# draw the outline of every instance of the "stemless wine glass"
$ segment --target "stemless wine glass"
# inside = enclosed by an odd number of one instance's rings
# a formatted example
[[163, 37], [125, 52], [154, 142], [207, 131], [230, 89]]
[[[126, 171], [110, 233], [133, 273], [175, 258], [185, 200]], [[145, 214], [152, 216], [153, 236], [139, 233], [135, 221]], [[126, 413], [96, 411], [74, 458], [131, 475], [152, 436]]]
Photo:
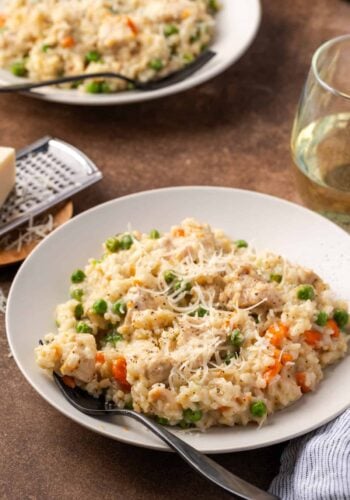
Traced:
[[311, 67], [300, 101], [293, 128], [291, 144], [298, 189], [305, 204], [311, 208], [330, 218], [345, 229], [350, 232], [350, 35], [345, 35], [333, 39], [323, 44], [314, 54]]

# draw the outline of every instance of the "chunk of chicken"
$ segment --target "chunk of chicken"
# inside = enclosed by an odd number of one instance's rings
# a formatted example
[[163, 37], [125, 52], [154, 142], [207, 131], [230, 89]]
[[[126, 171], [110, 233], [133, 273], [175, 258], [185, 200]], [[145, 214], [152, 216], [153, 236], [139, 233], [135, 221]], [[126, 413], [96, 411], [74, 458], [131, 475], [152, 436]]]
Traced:
[[264, 307], [278, 309], [282, 307], [283, 303], [283, 299], [280, 291], [275, 284], [263, 281], [249, 275], [242, 275], [237, 281], [228, 283], [225, 288], [223, 293], [220, 295], [220, 299], [225, 302], [227, 301], [227, 305], [229, 308], [238, 306], [241, 308], [246, 308], [254, 305], [264, 300], [264, 303], [260, 306]]
[[93, 335], [85, 334], [76, 334], [75, 344], [72, 349], [67, 352], [69, 353], [64, 353], [61, 359], [63, 363], [60, 368], [61, 373], [64, 375], [70, 375], [84, 382], [89, 382], [93, 377], [95, 371], [96, 347], [95, 339]]
[[172, 363], [170, 358], [162, 355], [160, 355], [152, 358], [148, 361], [146, 367], [145, 374], [149, 381], [151, 385], [158, 383], [167, 381], [172, 367]]
[[93, 378], [95, 370], [96, 344], [94, 336], [89, 334], [63, 334], [58, 335], [51, 343], [40, 346], [36, 349], [36, 358], [37, 362], [42, 368], [60, 371], [62, 375], [68, 375], [74, 377], [83, 382], [89, 382]]

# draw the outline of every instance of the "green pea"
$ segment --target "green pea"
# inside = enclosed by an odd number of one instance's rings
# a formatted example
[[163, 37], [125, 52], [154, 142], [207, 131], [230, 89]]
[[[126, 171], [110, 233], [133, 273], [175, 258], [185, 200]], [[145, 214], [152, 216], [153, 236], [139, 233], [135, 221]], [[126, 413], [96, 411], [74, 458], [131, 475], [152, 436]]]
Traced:
[[85, 280], [86, 276], [84, 272], [82, 270], [78, 269], [72, 273], [71, 278], [72, 283], [76, 284], [79, 283], [83, 282]]
[[80, 81], [75, 81], [71, 83], [70, 88], [72, 89], [76, 89], [80, 86], [82, 82]]
[[97, 94], [103, 93], [105, 92], [105, 88], [103, 82], [98, 81], [95, 81], [88, 83], [85, 88], [88, 93]]
[[78, 304], [77, 304], [74, 311], [74, 315], [77, 320], [80, 320], [82, 317], [84, 313], [83, 305], [80, 303]]
[[91, 334], [93, 331], [92, 327], [87, 324], [88, 323], [83, 322], [79, 322], [76, 326], [76, 331], [79, 333], [87, 333]]
[[102, 261], [102, 259], [93, 259], [92, 262], [93, 265], [95, 266], [101, 263]]
[[16, 61], [18, 62], [14, 62], [11, 67], [11, 72], [16, 76], [20, 77], [24, 77], [27, 75], [27, 71], [25, 63], [25, 61]]
[[344, 309], [335, 309], [333, 316], [333, 317], [339, 328], [344, 328], [347, 324], [349, 320], [349, 313]]
[[166, 283], [169, 284], [173, 282], [175, 280], [176, 276], [174, 272], [170, 270], [166, 270], [165, 272], [164, 270], [163, 276]]
[[113, 343], [115, 346], [116, 344], [116, 343], [122, 340], [123, 340], [123, 336], [118, 332], [117, 331], [113, 331], [111, 332], [105, 336], [103, 340], [107, 343], [108, 342]]
[[118, 315], [119, 316], [123, 316], [125, 315], [127, 311], [127, 307], [124, 301], [123, 300], [119, 300], [112, 305], [112, 311], [113, 313]]
[[118, 251], [120, 247], [120, 243], [118, 239], [115, 237], [111, 237], [106, 240], [105, 245], [108, 251], [109, 251], [112, 253], [114, 253]]
[[90, 51], [85, 55], [85, 59], [87, 63], [93, 62], [97, 62], [100, 61], [101, 57], [101, 54], [97, 51]]
[[209, 311], [203, 307], [201, 306], [199, 306], [197, 310], [191, 313], [190, 312], [190, 316], [194, 317], [196, 316], [202, 318], [209, 314]]
[[133, 410], [133, 401], [131, 400], [126, 402], [125, 401], [124, 408], [126, 409]]
[[101, 81], [100, 88], [100, 93], [110, 93], [111, 91], [110, 85], [107, 82], [103, 81], [102, 83]]
[[227, 354], [224, 360], [225, 364], [228, 365], [230, 364], [232, 359], [234, 358], [238, 358], [239, 356], [238, 352], [233, 352], [235, 353], [227, 353]]
[[169, 424], [169, 420], [167, 418], [156, 416], [156, 422], [161, 425], [167, 425]]
[[180, 292], [186, 291], [190, 291], [192, 287], [192, 284], [189, 282], [185, 282], [182, 280], [176, 280], [174, 283], [173, 287], [174, 291], [182, 291]]
[[242, 345], [244, 341], [244, 338], [240, 330], [239, 329], [235, 329], [229, 336], [229, 340], [232, 345], [236, 348], [240, 348]]
[[194, 55], [189, 53], [187, 53], [183, 55], [183, 59], [186, 64], [190, 64], [194, 59]]
[[240, 239], [241, 240], [236, 240], [235, 243], [236, 247], [239, 248], [246, 248], [248, 247], [248, 243], [244, 240]]
[[164, 27], [164, 35], [167, 37], [169, 37], [175, 34], [178, 34], [179, 32], [179, 28], [175, 25], [173, 24], [169, 24]]
[[46, 51], [47, 53], [49, 49], [52, 48], [51, 45], [47, 44], [43, 44], [42, 47], [42, 52], [46, 53]]
[[198, 41], [200, 39], [201, 35], [201, 30], [199, 29], [197, 29], [197, 32], [190, 37], [190, 43], [194, 43]]
[[199, 410], [193, 410], [189, 408], [183, 411], [183, 418], [186, 422], [190, 423], [194, 423], [200, 421], [203, 415], [202, 411], [198, 409]]
[[250, 411], [253, 416], [260, 418], [264, 416], [267, 412], [266, 404], [263, 401], [259, 400], [257, 401], [256, 401], [250, 405]]
[[215, 13], [219, 11], [220, 7], [219, 6], [219, 2], [218, 4], [217, 0], [208, 0], [208, 5], [209, 9]]
[[280, 274], [271, 274], [270, 277], [270, 281], [276, 282], [277, 283], [281, 283], [282, 279], [282, 275]]
[[92, 309], [95, 314], [103, 316], [107, 311], [108, 307], [108, 306], [107, 302], [103, 299], [99, 299], [95, 301], [92, 307]]
[[157, 71], [159, 71], [163, 69], [164, 68], [164, 64], [162, 60], [158, 58], [154, 59], [149, 62], [149, 67], [154, 70]]
[[158, 239], [160, 238], [160, 234], [158, 230], [154, 229], [150, 231], [149, 237], [152, 239]]
[[70, 294], [71, 298], [77, 300], [77, 301], [81, 301], [84, 294], [84, 291], [81, 289], [80, 288], [72, 290]]
[[322, 327], [325, 326], [328, 320], [328, 315], [326, 312], [322, 311], [321, 310], [318, 314], [316, 319], [315, 322], [317, 325]]
[[122, 250], [126, 250], [130, 249], [133, 244], [133, 239], [131, 235], [129, 234], [125, 234], [120, 240], [120, 247]]
[[300, 287], [299, 288], [297, 292], [297, 298], [301, 300], [313, 300], [315, 297], [315, 293], [314, 288], [310, 285], [304, 285]]
[[183, 429], [187, 429], [191, 427], [191, 423], [186, 421], [183, 418], [182, 420], [178, 422], [179, 427]]

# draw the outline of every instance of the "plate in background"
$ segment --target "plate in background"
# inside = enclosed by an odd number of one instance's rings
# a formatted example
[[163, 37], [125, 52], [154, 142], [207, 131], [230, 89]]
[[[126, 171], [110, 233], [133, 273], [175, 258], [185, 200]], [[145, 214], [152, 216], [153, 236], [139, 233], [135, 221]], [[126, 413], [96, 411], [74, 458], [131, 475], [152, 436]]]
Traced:
[[[130, 419], [119, 417], [94, 418], [80, 413], [66, 401], [53, 382], [35, 363], [33, 351], [40, 337], [55, 329], [53, 313], [56, 305], [67, 300], [71, 271], [84, 265], [88, 258], [102, 254], [102, 241], [112, 234], [125, 231], [128, 225], [146, 232], [155, 227], [164, 231], [189, 215], [222, 229], [235, 239], [245, 238], [259, 250], [269, 249], [305, 266], [310, 267], [323, 277], [342, 298], [350, 300], [350, 238], [348, 234], [326, 219], [302, 207], [274, 197], [243, 190], [211, 187], [183, 187], [150, 191], [120, 198], [98, 206], [76, 217], [56, 230], [39, 245], [22, 265], [14, 281], [9, 295], [6, 318], [7, 335], [13, 355], [24, 376], [39, 394], [64, 415], [92, 430], [117, 440], [149, 448], [167, 450], [166, 446], [140, 425]], [[224, 453], [268, 446], [303, 434], [329, 421], [350, 405], [350, 393], [344, 390], [344, 380], [350, 380], [350, 364], [348, 359], [326, 370], [325, 377], [316, 392], [307, 394], [293, 405], [271, 416], [261, 429], [253, 425], [231, 428], [212, 428], [202, 434], [178, 432], [187, 442], [206, 453]]]
[[[193, 75], [184, 81], [163, 89], [152, 91], [131, 91], [101, 95], [86, 94], [73, 90], [63, 90], [51, 87], [31, 91], [26, 94], [38, 98], [62, 103], [78, 105], [115, 105], [144, 101], [162, 97], [184, 91], [207, 81], [223, 72], [239, 58], [248, 48], [255, 36], [260, 23], [261, 9], [259, 0], [220, 0], [223, 7], [217, 16], [217, 34], [214, 42], [210, 47], [218, 54], [210, 62]], [[24, 80], [15, 77], [7, 71], [0, 69], [0, 84], [18, 83]], [[0, 0], [0, 10], [5, 1]]]

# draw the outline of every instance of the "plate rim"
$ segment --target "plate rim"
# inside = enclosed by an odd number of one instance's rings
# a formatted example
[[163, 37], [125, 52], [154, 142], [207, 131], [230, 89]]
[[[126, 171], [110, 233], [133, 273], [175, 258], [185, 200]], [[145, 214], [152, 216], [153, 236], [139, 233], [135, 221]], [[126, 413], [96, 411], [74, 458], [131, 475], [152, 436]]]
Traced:
[[[342, 236], [350, 237], [346, 231], [321, 215], [303, 206], [279, 197], [246, 189], [226, 187], [224, 186], [194, 185], [192, 186], [180, 186], [146, 190], [114, 198], [93, 207], [77, 215], [53, 231], [48, 237], [41, 241], [20, 267], [11, 285], [8, 297], [5, 319], [6, 334], [12, 355], [21, 373], [30, 385], [48, 404], [56, 409], [61, 414], [89, 430], [118, 441], [139, 447], [153, 450], [169, 452], [173, 451], [155, 437], [154, 443], [135, 442], [126, 435], [111, 436], [108, 430], [103, 429], [104, 420], [100, 420], [101, 426], [96, 425], [96, 419], [89, 417], [85, 422], [79, 419], [80, 413], [73, 408], [68, 411], [38, 389], [36, 383], [32, 381], [19, 360], [11, 340], [10, 329], [10, 309], [12, 305], [12, 296], [22, 273], [23, 269], [29, 265], [31, 261], [47, 240], [64, 229], [68, 225], [74, 224], [78, 220], [119, 201], [123, 201], [157, 193], [162, 193], [188, 191], [212, 191], [227, 192], [233, 194], [238, 193], [262, 199], [268, 199], [294, 208], [301, 212], [307, 212], [317, 220], [322, 220], [322, 223], [330, 226]], [[344, 402], [337, 412], [325, 417], [316, 423], [286, 436], [272, 439], [267, 438], [257, 445], [253, 443], [233, 448], [217, 449], [199, 448], [203, 453], [212, 454], [234, 453], [267, 447], [304, 435], [318, 428], [334, 419], [350, 406], [350, 401], [345, 403], [345, 398]], [[183, 438], [186, 434], [176, 429], [170, 429], [173, 433]], [[221, 428], [228, 431], [233, 428]]]
[[[262, 7], [261, 0], [251, 0], [255, 15], [255, 22], [250, 28], [249, 34], [243, 45], [237, 51], [216, 67], [207, 73], [193, 75], [185, 80], [166, 88], [155, 91], [149, 91], [141, 93], [117, 93], [106, 96], [84, 96], [84, 98], [74, 100], [74, 95], [69, 95], [65, 97], [65, 91], [53, 92], [27, 91], [20, 94], [41, 100], [74, 106], [113, 106], [130, 104], [150, 101], [177, 94], [198, 86], [214, 78], [225, 71], [242, 57], [254, 41], [261, 23], [262, 15]], [[4, 78], [0, 76], [0, 83], [9, 83]], [[195, 82], [191, 81], [193, 76], [196, 78]]]

